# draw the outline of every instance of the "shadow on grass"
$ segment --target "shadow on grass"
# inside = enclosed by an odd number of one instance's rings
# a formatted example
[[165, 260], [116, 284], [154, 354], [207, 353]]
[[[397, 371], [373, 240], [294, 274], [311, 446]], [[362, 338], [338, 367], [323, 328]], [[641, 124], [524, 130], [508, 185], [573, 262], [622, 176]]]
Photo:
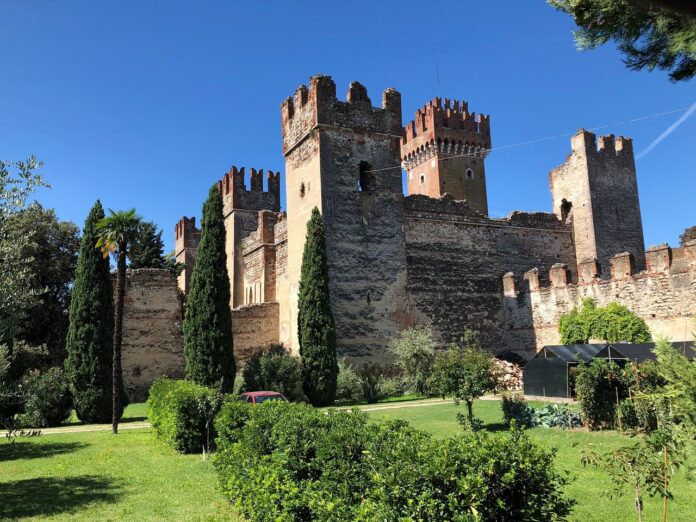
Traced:
[[510, 427], [503, 423], [488, 423], [484, 425], [484, 429], [487, 431], [494, 432], [509, 431]]
[[62, 454], [74, 452], [88, 446], [88, 444], [77, 442], [56, 443], [52, 442], [41, 443], [35, 442], [15, 441], [14, 443], [4, 442], [0, 443], [0, 462], [7, 461], [25, 459], [33, 459], [49, 457]]
[[94, 476], [78, 476], [61, 478], [41, 478], [4, 482], [0, 483], [0, 519], [4, 520], [28, 517], [49, 516], [69, 512], [75, 512], [81, 509], [86, 505], [98, 502], [115, 502], [121, 494], [121, 488], [109, 478]]

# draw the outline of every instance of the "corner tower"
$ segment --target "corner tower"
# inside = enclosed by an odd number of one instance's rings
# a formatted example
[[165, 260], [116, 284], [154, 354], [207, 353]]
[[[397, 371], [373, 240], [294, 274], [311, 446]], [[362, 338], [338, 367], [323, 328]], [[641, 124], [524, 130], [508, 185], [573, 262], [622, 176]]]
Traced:
[[631, 138], [610, 135], [597, 138], [593, 133], [581, 129], [571, 140], [572, 151], [565, 163], [550, 172], [549, 176], [554, 211], [560, 219], [572, 223], [577, 265], [595, 259], [599, 262], [602, 278], [610, 278], [610, 260], [615, 254], [627, 252], [634, 256], [636, 270], [645, 269], [645, 249], [632, 142]]
[[455, 100], [444, 99], [444, 106], [441, 98], [436, 98], [416, 112], [415, 119], [406, 126], [401, 146], [401, 156], [403, 167], [408, 173], [408, 195], [419, 194], [437, 198], [448, 192], [456, 200], [467, 200], [471, 208], [485, 215], [488, 213], [485, 171], [484, 161], [491, 147], [490, 117], [468, 112], [468, 103]]
[[405, 301], [397, 293], [405, 293], [406, 266], [403, 233], [403, 199], [399, 151], [402, 131], [400, 94], [392, 88], [383, 91], [381, 108], [373, 107], [365, 87], [357, 82], [351, 83], [345, 101], [337, 100], [335, 82], [328, 76], [319, 75], [311, 78], [309, 88], [302, 84], [282, 105], [283, 151], [286, 163], [286, 193], [287, 201], [289, 309], [281, 312], [281, 332], [287, 324], [289, 339], [281, 339], [297, 351], [297, 299], [307, 222], [315, 206], [321, 211], [325, 225], [332, 308], [336, 323], [339, 348], [342, 355], [353, 357], [375, 357], [399, 328], [400, 307]]

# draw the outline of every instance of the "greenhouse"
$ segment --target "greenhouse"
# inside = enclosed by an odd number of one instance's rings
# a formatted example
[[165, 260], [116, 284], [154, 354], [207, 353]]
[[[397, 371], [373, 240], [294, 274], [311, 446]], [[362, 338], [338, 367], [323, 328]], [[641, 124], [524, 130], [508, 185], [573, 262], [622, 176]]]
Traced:
[[[600, 343], [596, 344], [558, 345], [543, 347], [532, 360], [525, 365], [523, 372], [523, 387], [525, 396], [564, 398], [573, 398], [573, 371], [580, 363], [588, 363], [595, 359], [608, 359], [623, 365], [630, 361], [639, 364], [648, 360], [655, 360], [654, 343], [633, 344], [629, 343]], [[672, 343], [675, 349], [692, 361], [696, 357], [696, 350], [692, 341]]]

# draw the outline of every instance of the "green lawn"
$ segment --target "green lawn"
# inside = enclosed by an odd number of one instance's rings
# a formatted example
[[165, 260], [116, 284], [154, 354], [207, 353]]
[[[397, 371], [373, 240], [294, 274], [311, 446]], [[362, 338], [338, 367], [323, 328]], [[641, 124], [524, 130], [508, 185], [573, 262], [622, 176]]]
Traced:
[[[211, 464], [198, 456], [182, 456], [158, 442], [150, 429], [123, 430], [117, 437], [108, 432], [48, 434], [32, 439], [18, 439], [14, 445], [0, 440], [0, 519], [84, 520], [240, 520], [217, 491], [215, 474]], [[631, 494], [611, 500], [603, 495], [609, 484], [609, 478], [601, 471], [580, 466], [580, 448], [593, 444], [597, 450], [607, 450], [629, 442], [627, 438], [614, 432], [594, 433], [537, 428], [528, 431], [535, 441], [558, 451], [556, 461], [558, 469], [569, 471], [574, 480], [566, 490], [577, 502], [571, 521], [636, 521]], [[403, 417], [414, 426], [442, 437], [459, 432], [455, 417], [457, 408], [450, 403], [431, 405], [390, 404], [391, 409], [371, 412], [372, 419]], [[674, 479], [675, 501], [669, 503], [669, 521], [696, 521], [696, 483], [688, 481], [681, 471]], [[476, 401], [475, 414], [485, 422], [489, 430], [503, 430], [499, 401]], [[125, 412], [124, 423], [147, 419], [145, 404], [133, 404]], [[646, 499], [645, 521], [659, 520], [661, 515], [660, 499]]]
[[69, 520], [73, 521], [118, 520], [144, 521], [149, 520], [239, 520], [217, 490], [215, 473], [209, 461], [204, 462], [200, 456], [182, 456], [158, 442], [150, 429], [122, 431], [117, 437], [108, 432], [95, 432], [45, 435], [34, 439], [18, 439], [13, 445], [0, 440], [0, 520]]
[[[604, 494], [610, 484], [609, 476], [595, 468], [583, 468], [580, 462], [580, 450], [593, 444], [596, 451], [610, 450], [631, 442], [629, 438], [614, 432], [596, 432], [572, 431], [544, 428], [535, 428], [528, 431], [531, 438], [546, 447], [557, 449], [556, 462], [557, 469], [569, 471], [574, 482], [567, 486], [567, 493], [577, 501], [571, 517], [572, 521], [608, 521], [606, 522], [637, 521], [632, 494], [618, 498], [610, 499]], [[379, 411], [371, 414], [374, 419], [395, 418], [405, 419], [414, 427], [429, 431], [438, 436], [454, 435], [460, 430], [455, 417], [456, 411], [464, 411], [464, 405], [459, 410], [452, 403], [416, 408], [403, 408]], [[688, 480], [684, 471], [680, 471], [674, 478], [673, 482], [675, 499], [668, 504], [668, 521], [696, 521], [696, 482]], [[503, 430], [500, 402], [496, 401], [475, 401], [474, 414], [486, 423], [488, 429], [496, 431]], [[661, 521], [662, 509], [661, 498], [646, 498], [644, 504], [644, 521]], [[696, 452], [692, 452], [691, 462], [696, 456]], [[536, 406], [543, 403], [531, 403]]]

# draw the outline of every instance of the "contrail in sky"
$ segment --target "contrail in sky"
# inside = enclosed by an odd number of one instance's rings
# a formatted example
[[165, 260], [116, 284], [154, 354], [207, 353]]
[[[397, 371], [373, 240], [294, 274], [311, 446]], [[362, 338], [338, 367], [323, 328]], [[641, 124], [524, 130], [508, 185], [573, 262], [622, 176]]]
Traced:
[[640, 159], [646, 155], [661, 142], [666, 138], [673, 132], [691, 116], [696, 110], [696, 102], [689, 107], [689, 108], [682, 116], [667, 129], [654, 140], [648, 147], [639, 153], [636, 157], [636, 159]]

